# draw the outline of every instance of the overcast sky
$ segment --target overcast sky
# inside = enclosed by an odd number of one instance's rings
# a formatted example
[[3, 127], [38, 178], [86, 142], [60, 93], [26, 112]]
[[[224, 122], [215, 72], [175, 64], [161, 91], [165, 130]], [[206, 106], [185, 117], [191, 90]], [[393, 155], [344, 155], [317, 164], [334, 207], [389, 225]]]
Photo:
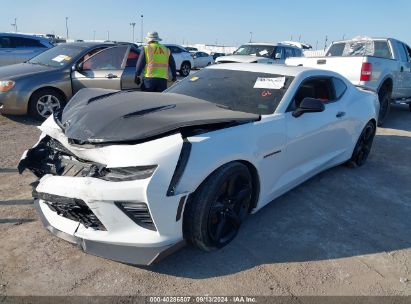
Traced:
[[236, 46], [250, 40], [250, 31], [254, 41], [267, 41], [300, 40], [322, 48], [327, 35], [329, 41], [360, 35], [393, 37], [411, 44], [411, 1], [407, 0], [346, 0], [334, 1], [330, 0], [258, 1], [211, 0], [201, 1], [192, 1], [180, 0], [176, 1], [154, 0], [139, 1], [135, 0], [65, 0], [0, 0], [0, 32], [14, 31], [12, 25], [17, 17], [18, 32], [43, 33], [52, 33], [66, 37], [65, 17], [68, 17], [69, 38], [89, 40], [94, 38], [94, 30], [96, 39], [107, 39], [109, 30], [110, 39], [121, 41], [133, 41], [131, 22], [135, 22], [135, 40], [139, 42], [141, 34], [141, 14], [144, 15], [144, 34], [150, 30], [157, 30], [165, 42], [192, 44], [195, 43], [220, 44]]

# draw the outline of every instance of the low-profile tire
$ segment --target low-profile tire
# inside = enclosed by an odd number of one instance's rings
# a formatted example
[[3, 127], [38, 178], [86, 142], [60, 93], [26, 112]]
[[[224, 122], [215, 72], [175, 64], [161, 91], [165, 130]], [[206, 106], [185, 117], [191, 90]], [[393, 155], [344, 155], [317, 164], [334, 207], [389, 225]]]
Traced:
[[241, 224], [248, 215], [252, 199], [253, 188], [252, 177], [247, 167], [239, 162], [231, 162], [221, 167], [210, 175], [200, 186], [190, 198], [185, 209], [183, 226], [184, 238], [194, 246], [206, 251], [212, 251], [224, 247], [234, 239], [237, 234]]
[[190, 74], [191, 68], [191, 64], [188, 62], [183, 62], [181, 65], [179, 72], [180, 75], [184, 77], [186, 77]]
[[29, 104], [30, 108], [30, 115], [36, 119], [43, 121], [55, 111], [60, 109], [64, 107], [65, 103], [65, 97], [61, 93], [56, 90], [50, 89], [43, 89], [34, 93], [30, 98]]
[[355, 168], [364, 165], [371, 150], [373, 140], [375, 136], [376, 130], [375, 124], [370, 120], [364, 128], [357, 142], [352, 155], [351, 159], [346, 163], [348, 167]]
[[379, 96], [380, 108], [378, 122], [378, 126], [382, 126], [385, 122], [387, 118], [390, 111], [391, 103], [391, 93], [387, 86], [381, 88], [378, 95]]

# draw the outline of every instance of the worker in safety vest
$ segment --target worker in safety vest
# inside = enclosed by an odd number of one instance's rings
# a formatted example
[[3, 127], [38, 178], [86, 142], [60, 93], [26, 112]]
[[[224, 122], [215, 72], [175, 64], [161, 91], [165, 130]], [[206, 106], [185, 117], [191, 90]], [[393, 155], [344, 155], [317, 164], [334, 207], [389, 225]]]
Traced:
[[[149, 92], [162, 92], [167, 88], [168, 72], [170, 67], [172, 74], [172, 81], [176, 81], [176, 67], [174, 59], [167, 47], [166, 47], [158, 42], [161, 41], [157, 32], [149, 32], [146, 37], [147, 45], [142, 48], [136, 66], [135, 81], [137, 85], [141, 85], [141, 90]], [[142, 81], [141, 76], [140, 76], [144, 69], [144, 77]]]

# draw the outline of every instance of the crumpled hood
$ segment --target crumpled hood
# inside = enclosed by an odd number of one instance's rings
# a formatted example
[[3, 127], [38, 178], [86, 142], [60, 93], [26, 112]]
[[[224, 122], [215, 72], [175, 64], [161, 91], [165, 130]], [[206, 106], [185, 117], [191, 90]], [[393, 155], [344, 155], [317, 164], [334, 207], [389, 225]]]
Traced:
[[54, 68], [49, 67], [35, 64], [23, 63], [19, 63], [21, 64], [16, 64], [4, 66], [0, 67], [0, 80], [4, 80], [15, 79], [21, 77], [39, 73], [40, 72], [44, 72], [54, 70]]
[[169, 93], [150, 93], [135, 91], [118, 91], [99, 89], [83, 89], [73, 97], [64, 110], [60, 118], [55, 118], [67, 137], [80, 143], [100, 143], [134, 141], [142, 140], [186, 127], [235, 122], [241, 123], [259, 120], [259, 115], [255, 114], [233, 111], [220, 107], [215, 104], [202, 100], [182, 95]]
[[268, 58], [255, 56], [247, 55], [227, 55], [229, 56], [224, 56], [218, 57], [216, 61], [219, 62], [224, 63], [228, 62], [245, 63], [254, 63], [258, 61], [259, 62], [267, 62], [271, 60]]

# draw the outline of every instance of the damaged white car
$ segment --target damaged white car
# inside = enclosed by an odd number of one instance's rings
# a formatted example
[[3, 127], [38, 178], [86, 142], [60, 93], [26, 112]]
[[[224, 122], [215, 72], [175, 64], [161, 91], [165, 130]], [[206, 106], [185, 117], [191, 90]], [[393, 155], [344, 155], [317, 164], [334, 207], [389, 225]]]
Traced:
[[181, 247], [186, 241], [204, 250], [211, 250], [223, 247], [232, 241], [247, 215], [258, 210], [282, 194], [323, 170], [347, 162], [354, 167], [363, 165], [370, 151], [376, 128], [379, 106], [377, 95], [357, 88], [337, 73], [307, 68], [253, 64], [226, 64], [213, 66], [200, 71], [170, 88], [164, 93], [120, 92], [97, 89], [85, 89], [76, 94], [62, 113], [56, 113], [40, 126], [42, 134], [38, 143], [31, 149], [25, 152], [19, 165], [19, 172], [30, 169], [39, 179], [34, 188], [35, 205], [45, 226], [55, 235], [79, 245], [85, 251], [98, 256], [133, 264], [151, 264]]

